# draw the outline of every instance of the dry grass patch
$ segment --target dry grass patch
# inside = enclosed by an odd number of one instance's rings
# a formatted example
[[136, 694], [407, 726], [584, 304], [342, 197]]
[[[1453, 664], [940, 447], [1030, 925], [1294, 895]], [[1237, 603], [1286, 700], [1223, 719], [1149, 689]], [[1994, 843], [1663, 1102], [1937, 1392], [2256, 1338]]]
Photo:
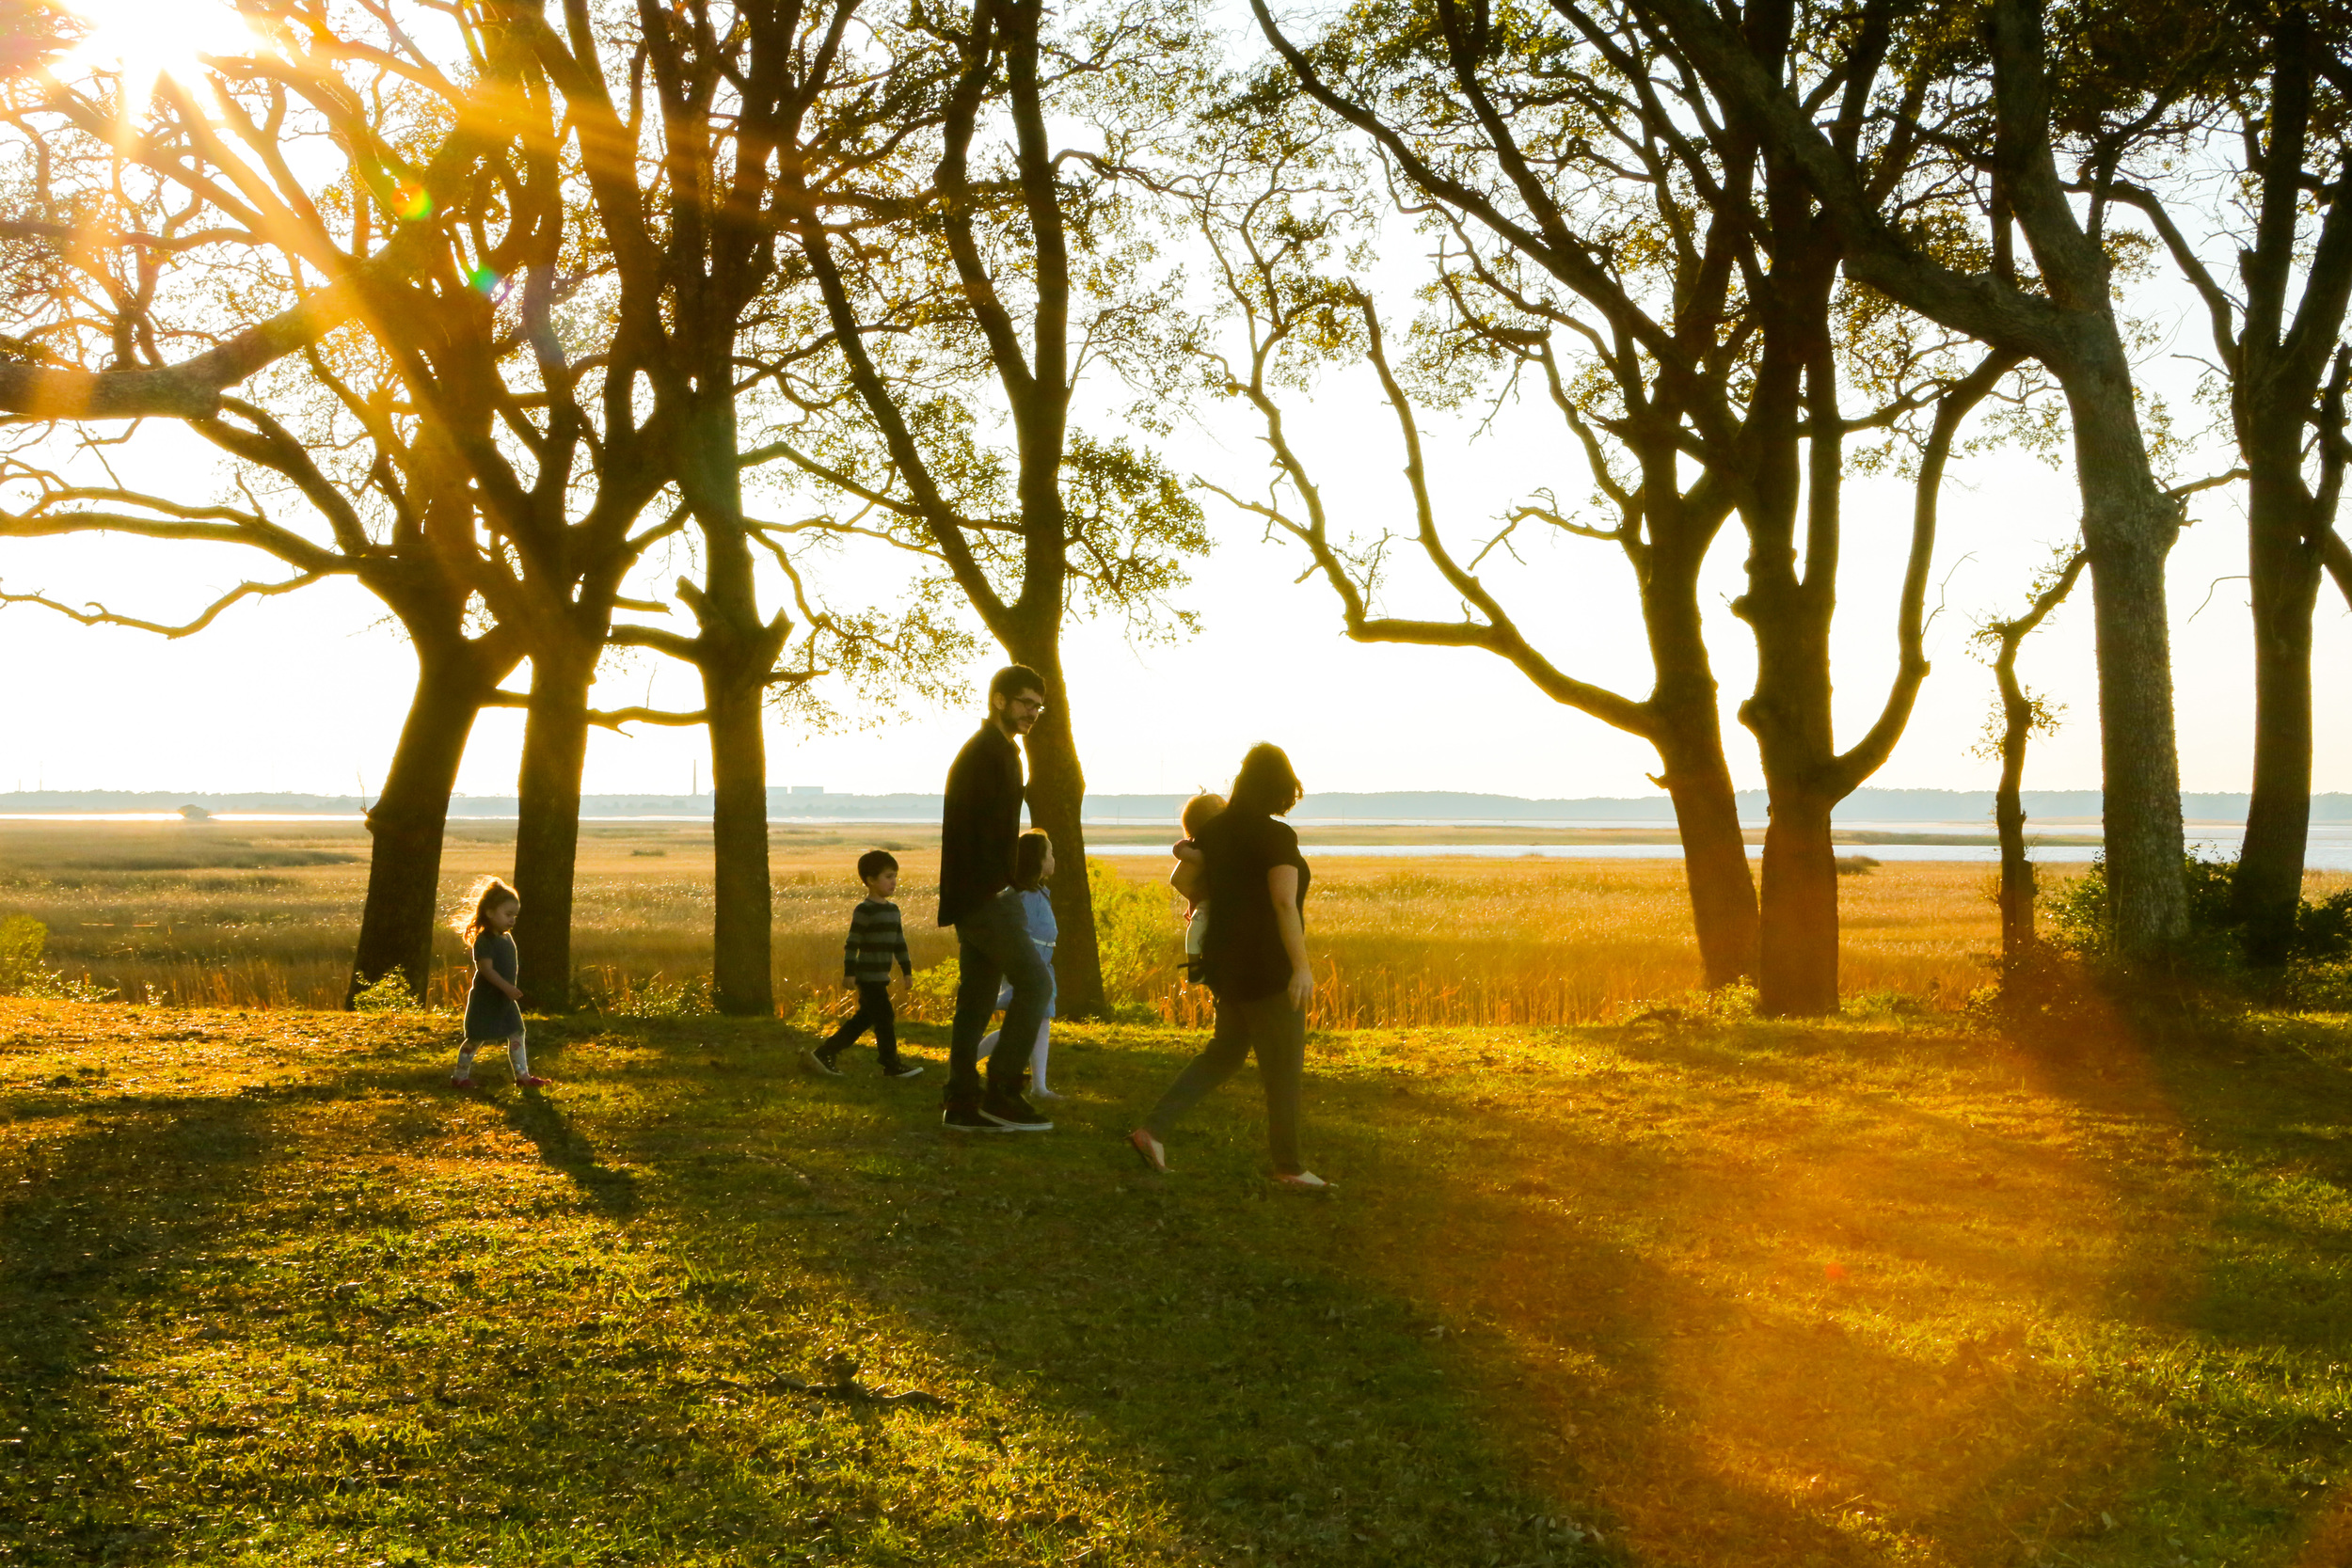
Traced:
[[[1679, 861], [1325, 856], [1317, 860], [1308, 928], [1322, 977], [1315, 1012], [1324, 1027], [1554, 1024], [1595, 1022], [1679, 995], [1700, 980]], [[335, 1006], [342, 999], [365, 883], [368, 837], [358, 824], [0, 824], [0, 914], [28, 912], [51, 927], [50, 960], [139, 1000], [217, 1006]], [[708, 975], [711, 884], [708, 829], [701, 824], [590, 823], [583, 826], [573, 947], [586, 990], [608, 1005], [633, 1007]], [[1986, 977], [1979, 958], [1998, 943], [1989, 866], [1968, 863], [1892, 861], [1841, 880], [1845, 990], [1851, 997], [1897, 992], [1934, 1007], [1954, 1006]], [[890, 847], [902, 860], [901, 901], [917, 966], [928, 968], [952, 953], [952, 940], [931, 924], [937, 872], [935, 831], [882, 825], [775, 828], [773, 834], [776, 995], [785, 1017], [837, 1006], [840, 940], [859, 890], [853, 862], [864, 847]], [[1119, 857], [1108, 863], [1117, 878], [1140, 891], [1142, 917], [1122, 937], [1141, 952], [1140, 978], [1119, 1001], [1187, 1027], [1206, 1020], [1206, 1000], [1181, 986], [1178, 918], [1157, 859]], [[453, 910], [474, 877], [511, 869], [511, 824], [453, 823], [443, 875], [444, 900]], [[464, 984], [464, 958], [453, 936], [441, 941], [430, 993], [437, 1006], [454, 1006]], [[948, 998], [936, 992], [906, 1009], [915, 1019], [944, 1017]], [[2314, 897], [2351, 879], [2337, 873], [2311, 879]]]

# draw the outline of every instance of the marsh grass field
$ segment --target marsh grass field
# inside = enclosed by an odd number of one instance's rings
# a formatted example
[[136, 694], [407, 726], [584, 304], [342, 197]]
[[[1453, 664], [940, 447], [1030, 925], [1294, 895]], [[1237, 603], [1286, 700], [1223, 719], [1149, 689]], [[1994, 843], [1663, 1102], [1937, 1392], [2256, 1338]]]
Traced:
[[[1317, 860], [1308, 927], [1321, 981], [1314, 1018], [1324, 1027], [1586, 1022], [1689, 990], [1699, 976], [1678, 861], [1327, 857]], [[50, 928], [49, 961], [135, 1000], [222, 1006], [331, 1006], [341, 1003], [365, 882], [368, 836], [353, 823], [47, 823], [0, 822], [0, 914], [27, 912]], [[644, 1010], [708, 974], [711, 869], [704, 824], [589, 823], [582, 831], [574, 951], [586, 993], [606, 1008]], [[1997, 943], [1990, 866], [1967, 863], [1891, 861], [1841, 879], [1845, 991], [1933, 1010], [1953, 1007], [1987, 978], [1982, 958]], [[930, 923], [936, 886], [936, 829], [886, 826], [774, 830], [776, 990], [787, 1017], [836, 1006], [840, 936], [856, 897], [855, 855], [870, 846], [893, 848], [905, 866], [899, 895], [918, 966], [933, 967], [953, 946]], [[1117, 855], [1102, 863], [1131, 888], [1115, 939], [1126, 957], [1117, 999], [1136, 1016], [1197, 1024], [1206, 1005], [1178, 980], [1180, 928], [1155, 857]], [[453, 911], [472, 878], [511, 869], [511, 826], [453, 822], [444, 867], [444, 901]], [[428, 994], [452, 1006], [464, 974], [454, 936], [443, 939]], [[937, 1018], [948, 1003], [936, 984], [910, 998], [912, 1017]], [[2318, 892], [2351, 879], [2313, 878]]]
[[431, 1017], [0, 1002], [0, 1564], [866, 1564], [1512, 1568], [2019, 1568], [2027, 1564], [2329, 1568], [2352, 1557], [2352, 1034], [2342, 1021], [2264, 1019], [2153, 1033], [2118, 1026], [2033, 1050], [1917, 1016], [1809, 1026], [1704, 1022], [1323, 1032], [1310, 1045], [1309, 1156], [1341, 1186], [1326, 1200], [1272, 1190], [1248, 1074], [1179, 1132], [1169, 1179], [1144, 1173], [1118, 1138], [1200, 1037], [1160, 1026], [1063, 1026], [1054, 1134], [958, 1141], [936, 1126], [937, 1028], [909, 1027], [926, 1080], [816, 1079], [792, 1070], [807, 1034], [781, 1021], [554, 1019], [533, 1027], [548, 1092], [449, 1090], [447, 1027]]

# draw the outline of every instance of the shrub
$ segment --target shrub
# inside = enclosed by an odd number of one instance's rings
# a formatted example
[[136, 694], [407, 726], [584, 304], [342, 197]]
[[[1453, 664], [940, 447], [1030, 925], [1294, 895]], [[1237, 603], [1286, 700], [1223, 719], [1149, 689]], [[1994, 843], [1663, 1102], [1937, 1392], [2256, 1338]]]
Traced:
[[[2201, 967], [2231, 969], [2243, 962], [2238, 925], [2232, 914], [2230, 892], [2233, 863], [2208, 860], [2192, 853], [2184, 859], [2184, 875], [2187, 907], [2187, 929], [2178, 957]], [[2115, 946], [2104, 854], [2095, 856], [2085, 874], [2062, 884], [2042, 900], [2042, 910], [2048, 915], [2050, 943], [2073, 958], [2094, 964], [2111, 958]]]
[[40, 960], [46, 944], [48, 932], [45, 925], [33, 917], [19, 913], [0, 921], [0, 994], [16, 994], [41, 968]]
[[602, 1000], [601, 1010], [613, 1016], [635, 1019], [678, 1019], [707, 1017], [715, 1012], [710, 997], [711, 984], [707, 975], [675, 982], [665, 982], [660, 974], [636, 983], [624, 982], [619, 991]]
[[352, 1010], [363, 1013], [391, 1013], [411, 1010], [419, 1005], [403, 968], [397, 966], [374, 981], [356, 991], [352, 1000]]
[[[2192, 853], [2183, 862], [2188, 927], [2179, 957], [2195, 967], [2228, 973], [2244, 966], [2243, 926], [2232, 908], [2235, 862], [2207, 860]], [[2101, 855], [2084, 875], [2061, 885], [2042, 900], [2042, 907], [2048, 916], [2051, 942], [2073, 957], [2093, 963], [2109, 958], [2113, 950], [2113, 932], [2106, 890], [2105, 860]], [[2317, 901], [2303, 901], [2298, 910], [2289, 960], [2296, 964], [2326, 963], [2352, 957], [2352, 889]]]
[[1114, 1010], [1148, 1003], [1153, 981], [1182, 961], [1182, 933], [1171, 913], [1168, 894], [1162, 888], [1130, 882], [1102, 859], [1089, 859], [1088, 871], [1105, 997]]
[[909, 982], [909, 994], [925, 1015], [951, 1021], [960, 979], [960, 966], [958, 957], [951, 953], [931, 965], [917, 970]]
[[36, 999], [90, 1003], [115, 1000], [116, 992], [110, 988], [70, 976], [40, 962], [49, 935], [45, 924], [28, 915], [16, 914], [0, 921], [0, 994], [14, 994]]

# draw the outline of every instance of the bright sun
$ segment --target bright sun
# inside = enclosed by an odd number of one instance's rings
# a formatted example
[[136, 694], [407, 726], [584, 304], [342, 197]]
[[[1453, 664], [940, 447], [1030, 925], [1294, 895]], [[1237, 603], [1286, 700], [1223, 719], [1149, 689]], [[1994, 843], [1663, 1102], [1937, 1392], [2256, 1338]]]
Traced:
[[255, 46], [256, 37], [228, 0], [67, 0], [68, 8], [87, 26], [87, 34], [59, 64], [64, 69], [120, 70], [131, 98], [145, 99], [159, 75], [190, 73], [200, 55], [246, 53]]

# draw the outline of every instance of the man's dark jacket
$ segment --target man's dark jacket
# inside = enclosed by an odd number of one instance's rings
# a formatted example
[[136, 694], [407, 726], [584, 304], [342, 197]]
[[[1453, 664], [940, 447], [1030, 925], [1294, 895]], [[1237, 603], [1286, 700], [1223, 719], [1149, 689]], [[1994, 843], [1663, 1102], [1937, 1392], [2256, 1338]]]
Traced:
[[1023, 767], [1019, 747], [992, 721], [983, 725], [960, 752], [947, 776], [944, 811], [938, 923], [945, 927], [967, 917], [1012, 881], [1017, 843], [1021, 831]]

